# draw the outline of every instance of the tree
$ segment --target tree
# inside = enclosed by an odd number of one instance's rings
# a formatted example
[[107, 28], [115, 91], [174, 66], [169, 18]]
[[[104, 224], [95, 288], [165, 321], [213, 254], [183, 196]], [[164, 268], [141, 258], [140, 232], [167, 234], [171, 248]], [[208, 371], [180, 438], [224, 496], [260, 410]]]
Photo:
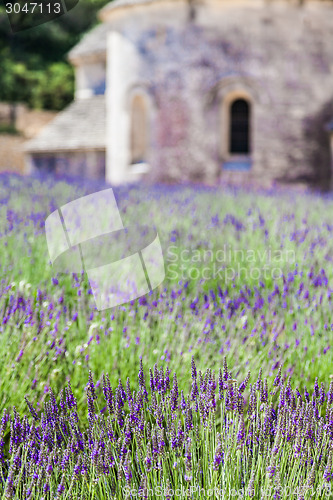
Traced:
[[0, 5], [0, 101], [14, 102], [23, 102], [33, 107], [58, 110], [63, 108], [73, 99], [74, 89], [74, 72], [66, 58], [68, 51], [79, 41], [83, 34], [97, 23], [97, 13], [100, 8], [107, 3], [107, 0], [81, 0], [73, 9], [66, 14], [45, 24], [13, 34], [3, 5]]

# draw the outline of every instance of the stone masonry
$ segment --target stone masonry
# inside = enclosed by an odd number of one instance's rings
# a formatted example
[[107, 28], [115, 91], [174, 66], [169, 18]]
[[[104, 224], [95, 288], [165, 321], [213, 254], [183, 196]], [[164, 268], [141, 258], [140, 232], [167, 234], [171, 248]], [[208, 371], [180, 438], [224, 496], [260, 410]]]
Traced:
[[[214, 183], [235, 173], [248, 181], [290, 183], [301, 182], [325, 189], [331, 186], [330, 138], [325, 125], [333, 118], [333, 3], [328, 1], [246, 0], [200, 0], [187, 2], [182, 0], [116, 0], [102, 9], [101, 14], [104, 41], [100, 37], [94, 53], [92, 31], [89, 44], [84, 40], [73, 50], [72, 59], [80, 75], [85, 64], [105, 66], [106, 94], [106, 127], [105, 131], [106, 179], [115, 184], [142, 178], [152, 181], [173, 182], [188, 181]], [[230, 108], [235, 99], [245, 99], [250, 105], [250, 135], [251, 151], [246, 157], [249, 167], [243, 172], [236, 172], [241, 159], [230, 153], [228, 139], [230, 132]], [[131, 162], [131, 104], [135, 95], [142, 95], [146, 102], [148, 144], [145, 161], [149, 167], [138, 176]], [[83, 98], [87, 89], [82, 88], [77, 91]]]

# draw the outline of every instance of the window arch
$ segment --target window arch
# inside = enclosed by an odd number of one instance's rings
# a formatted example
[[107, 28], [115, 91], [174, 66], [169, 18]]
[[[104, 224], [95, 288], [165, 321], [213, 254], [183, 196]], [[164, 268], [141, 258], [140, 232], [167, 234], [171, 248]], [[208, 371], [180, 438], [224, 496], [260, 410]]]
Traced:
[[237, 98], [231, 102], [230, 108], [229, 129], [229, 153], [239, 155], [248, 155], [251, 153], [250, 128], [251, 123], [250, 116], [250, 105], [249, 101], [243, 98]]
[[221, 106], [220, 109], [220, 122], [219, 151], [221, 163], [223, 170], [250, 170], [253, 162], [254, 136], [254, 99], [251, 93], [242, 88], [229, 88], [221, 90], [220, 97]]
[[130, 164], [144, 163], [147, 161], [148, 139], [148, 114], [147, 103], [144, 95], [140, 94], [137, 94], [132, 97], [130, 115]]

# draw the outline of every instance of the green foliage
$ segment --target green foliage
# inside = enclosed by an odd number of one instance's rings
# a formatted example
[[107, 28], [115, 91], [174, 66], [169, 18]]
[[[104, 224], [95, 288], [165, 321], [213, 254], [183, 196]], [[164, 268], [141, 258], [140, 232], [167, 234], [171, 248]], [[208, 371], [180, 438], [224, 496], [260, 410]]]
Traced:
[[63, 62], [52, 63], [44, 72], [38, 72], [38, 83], [33, 89], [31, 97], [31, 105], [36, 108], [44, 108], [56, 110], [61, 110], [71, 101], [74, 93], [74, 72], [72, 67]]
[[[0, 410], [14, 406], [19, 410], [25, 406], [24, 395], [38, 400], [43, 399], [45, 386], [50, 384], [55, 391], [60, 390], [70, 376], [74, 391], [81, 387], [90, 369], [99, 379], [104, 371], [109, 373], [113, 384], [118, 383], [119, 377], [135, 381], [137, 377], [137, 361], [142, 355], [144, 364], [151, 366], [162, 361], [178, 373], [180, 389], [185, 389], [188, 382], [186, 367], [192, 356], [202, 366], [218, 369], [225, 354], [230, 359], [231, 369], [240, 377], [261, 367], [265, 373], [274, 373], [273, 367], [278, 361], [300, 387], [313, 384], [316, 376], [322, 381], [327, 381], [332, 373], [331, 350], [327, 350], [332, 338], [332, 287], [333, 271], [329, 259], [333, 251], [332, 222], [333, 201], [313, 196], [289, 195], [270, 196], [242, 192], [237, 195], [227, 191], [155, 190], [142, 187], [120, 190], [119, 206], [125, 228], [136, 220], [144, 220], [147, 225], [156, 225], [164, 252], [166, 281], [147, 298], [149, 305], [140, 305], [139, 301], [108, 311], [97, 311], [85, 276], [58, 275], [58, 283], [53, 284], [54, 270], [50, 265], [44, 228], [44, 220], [57, 207], [95, 190], [90, 179], [86, 188], [52, 179], [41, 181], [12, 177], [0, 184], [0, 217], [2, 280], [0, 291], [0, 308], [2, 312], [0, 383]], [[217, 271], [224, 266], [238, 271], [238, 262], [217, 260], [217, 252], [223, 250], [225, 244], [232, 249], [232, 256], [239, 256], [238, 250], [255, 252], [255, 261], [239, 258], [242, 271], [234, 280], [227, 279], [224, 272], [214, 278], [208, 251], [213, 252]], [[77, 391], [80, 414], [86, 411], [83, 392]], [[283, 275], [273, 281], [272, 276], [275, 267], [281, 268]], [[218, 286], [229, 293], [223, 300], [218, 299]], [[329, 282], [319, 284], [323, 265]], [[243, 223], [243, 228], [238, 231], [229, 215]], [[283, 258], [275, 262], [273, 252], [280, 249]], [[21, 300], [23, 305], [11, 313], [11, 305]], [[251, 270], [260, 269], [262, 285]], [[210, 295], [211, 289], [217, 296], [216, 307]], [[291, 251], [295, 258], [286, 259], [286, 250]], [[211, 222], [215, 214], [219, 214], [219, 221]], [[193, 259], [199, 249], [202, 257]], [[175, 261], [173, 255], [177, 252], [180, 257]]]
[[8, 49], [2, 58], [2, 70], [0, 74], [0, 100], [11, 102], [29, 102], [30, 87], [36, 83], [31, 73], [23, 63], [14, 61], [10, 57]]
[[23, 102], [33, 107], [57, 110], [64, 108], [73, 98], [74, 90], [74, 71], [66, 59], [68, 51], [79, 41], [83, 34], [96, 24], [98, 10], [108, 2], [104, 0], [83, 0], [68, 13], [48, 23], [13, 34], [3, 5], [0, 6], [0, 59], [1, 63], [0, 82], [0, 101], [15, 102]]
[[0, 74], [0, 100], [10, 102], [23, 102], [34, 108], [44, 109], [61, 110], [72, 100], [74, 92], [74, 73], [73, 69], [68, 63], [64, 62], [51, 63], [45, 70], [30, 70], [25, 63], [12, 61], [9, 57], [4, 59], [1, 73]]

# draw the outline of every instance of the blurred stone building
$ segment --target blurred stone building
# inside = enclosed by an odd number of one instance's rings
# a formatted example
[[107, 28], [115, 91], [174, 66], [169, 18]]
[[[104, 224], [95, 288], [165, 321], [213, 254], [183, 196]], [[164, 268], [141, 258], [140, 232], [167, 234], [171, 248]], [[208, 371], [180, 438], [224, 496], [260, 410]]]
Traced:
[[76, 100], [26, 146], [30, 168], [97, 177], [105, 176], [107, 181], [116, 184], [144, 178], [154, 182], [178, 182], [187, 181], [217, 183], [222, 179], [246, 182], [273, 183], [302, 183], [329, 189], [331, 182], [330, 136], [327, 125], [333, 117], [333, 2], [322, 0], [114, 0], [100, 11], [102, 23], [85, 36], [68, 56], [76, 70]]

